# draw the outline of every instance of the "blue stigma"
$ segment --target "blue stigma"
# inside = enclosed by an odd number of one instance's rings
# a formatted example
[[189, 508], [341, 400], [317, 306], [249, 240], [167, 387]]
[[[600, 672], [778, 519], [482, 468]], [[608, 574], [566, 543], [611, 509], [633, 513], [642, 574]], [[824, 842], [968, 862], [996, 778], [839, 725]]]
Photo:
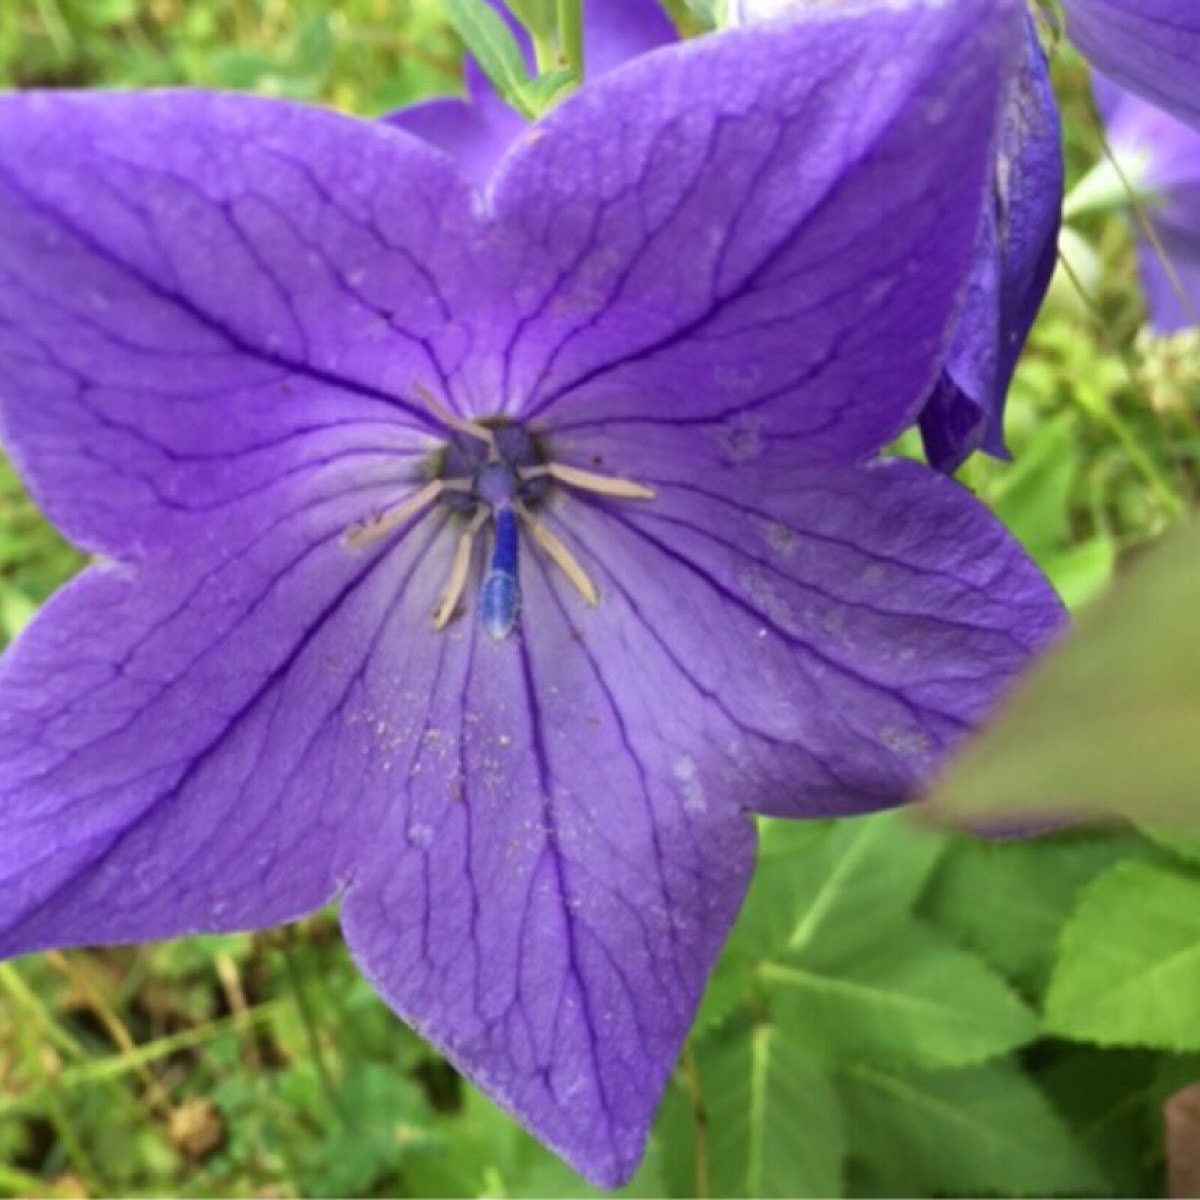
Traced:
[[481, 623], [486, 633], [495, 640], [503, 640], [513, 633], [519, 615], [521, 599], [518, 575], [519, 531], [516, 514], [508, 503], [498, 503], [493, 510], [495, 533], [491, 562], [481, 586], [479, 603]]

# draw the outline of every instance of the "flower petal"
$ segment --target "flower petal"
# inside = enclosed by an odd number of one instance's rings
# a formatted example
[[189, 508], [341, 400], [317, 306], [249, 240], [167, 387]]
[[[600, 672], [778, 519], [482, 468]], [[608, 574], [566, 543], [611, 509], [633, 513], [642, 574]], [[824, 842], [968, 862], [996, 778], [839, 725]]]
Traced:
[[1200, 131], [1162, 108], [1118, 87], [1101, 75], [1093, 73], [1093, 90], [1104, 118], [1110, 147], [1120, 163], [1129, 183], [1136, 190], [1153, 192], [1154, 209], [1178, 226], [1200, 228]]
[[507, 105], [489, 86], [471, 99], [443, 98], [420, 102], [388, 115], [384, 120], [396, 128], [402, 129], [451, 156], [465, 176], [477, 188], [486, 184], [497, 164], [519, 135], [529, 128], [529, 123], [514, 109]]
[[589, 644], [610, 646], [629, 663], [617, 701], [632, 713], [638, 697], [654, 696], [670, 715], [670, 733], [659, 716], [660, 735], [696, 755], [705, 792], [763, 812], [787, 816], [845, 815], [909, 800], [966, 731], [985, 717], [1012, 679], [1063, 623], [1063, 605], [1021, 547], [964, 488], [913, 463], [894, 461], [856, 468], [687, 471], [686, 434], [672, 452], [660, 446], [627, 447], [621, 459], [635, 478], [657, 489], [656, 500], [601, 510], [577, 501], [561, 519], [603, 592], [593, 632], [580, 625]]
[[909, 421], [931, 383], [975, 237], [1000, 95], [1022, 32], [1020, 6], [999, 0], [815, 9], [790, 21], [731, 31], [658, 52], [594, 83], [558, 106], [502, 165], [490, 195], [499, 239], [510, 242], [515, 336], [496, 348], [500, 391], [515, 414], [552, 415], [556, 425], [594, 421], [655, 424], [665, 413], [711, 427], [736, 419], [761, 421], [780, 460], [851, 461], [879, 447]]
[[409, 1023], [589, 1179], [614, 1187], [633, 1173], [666, 1080], [678, 1056], [708, 975], [744, 895], [753, 859], [754, 832], [732, 796], [708, 805], [698, 799], [690, 731], [669, 721], [674, 694], [629, 696], [637, 662], [615, 643], [596, 641], [578, 603], [530, 552], [523, 570], [524, 610], [521, 636], [497, 644], [470, 622], [453, 635], [441, 670], [430, 680], [428, 728], [394, 775], [395, 802], [346, 892], [342, 920], [349, 945], [365, 974]]
[[1003, 454], [1003, 409], [1012, 373], [1054, 271], [1063, 192], [1063, 167], [1058, 112], [1046, 62], [1033, 22], [1028, 20], [1025, 53], [1004, 107], [992, 193], [978, 238], [970, 282], [946, 365], [919, 421], [928, 458], [937, 469], [952, 472], [976, 449]]
[[1146, 215], [1159, 245], [1139, 236], [1139, 266], [1152, 323], [1157, 333], [1172, 333], [1200, 323], [1200, 131], [1164, 110], [1120, 88], [1098, 74], [1093, 77], [1094, 90], [1106, 123], [1111, 152], [1120, 165], [1121, 185], [1133, 187], [1139, 195]]
[[1200, 127], [1200, 6], [1193, 0], [1062, 0], [1068, 36], [1093, 63], [1118, 83], [1172, 111]]
[[[110, 562], [91, 568], [55, 597], [0, 661], [0, 955], [49, 946], [143, 940], [202, 930], [254, 928], [297, 917], [329, 899], [391, 799], [384, 766], [391, 751], [375, 716], [377, 694], [384, 693], [390, 712], [406, 706], [410, 726], [419, 721], [424, 695], [409, 678], [437, 651], [422, 587], [436, 587], [448, 568], [449, 543], [431, 523], [385, 555], [350, 554], [340, 541], [346, 528], [389, 491], [342, 466], [326, 470], [312, 494], [273, 511], [271, 520], [130, 568]], [[408, 607], [395, 601], [412, 582]]]
[[411, 451], [432, 421], [410, 391], [418, 379], [444, 391], [466, 348], [458, 325], [483, 272], [470, 258], [471, 191], [442, 157], [381, 125], [278, 102], [198, 93], [25, 95], [0, 98], [0, 413], [5, 441], [40, 503], [67, 535], [92, 548], [134, 555], [188, 536], [218, 520], [235, 523], [261, 503], [263, 483], [289, 471], [296, 486], [330, 454], [359, 454], [368, 466], [381, 454]]
[[585, 75], [591, 80], [620, 66], [631, 59], [677, 40], [677, 31], [658, 0], [603, 0], [603, 3], [584, 3]]
[[[1153, 329], [1160, 334], [1169, 334], [1200, 326], [1200, 226], [1185, 230], [1151, 217], [1158, 243], [1157, 247], [1146, 240], [1139, 240], [1138, 253], [1139, 270]], [[1164, 255], [1170, 266], [1170, 270], [1163, 262]]]

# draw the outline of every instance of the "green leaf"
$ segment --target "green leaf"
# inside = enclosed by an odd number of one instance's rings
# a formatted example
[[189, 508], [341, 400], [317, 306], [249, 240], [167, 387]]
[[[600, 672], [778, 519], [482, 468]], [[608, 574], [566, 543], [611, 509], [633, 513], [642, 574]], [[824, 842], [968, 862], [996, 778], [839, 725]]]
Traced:
[[996, 1194], [1004, 1196], [1093, 1193], [1103, 1187], [1095, 1167], [1074, 1140], [1040, 1091], [1014, 1065], [1001, 1063], [959, 1071], [906, 1075], [863, 1064], [847, 1070], [843, 1076], [852, 1153], [870, 1164], [875, 1182], [889, 1189], [882, 1194]]
[[555, 0], [507, 0], [507, 7], [522, 25], [533, 34], [539, 36], [551, 36], [555, 33], [557, 18]]
[[1117, 549], [1112, 539], [1102, 534], [1087, 541], [1058, 550], [1042, 553], [1038, 559], [1063, 601], [1071, 611], [1076, 611], [1100, 595], [1111, 584], [1117, 561]]
[[1193, 865], [1200, 865], [1200, 831], [1171, 829], [1155, 826], [1141, 825], [1140, 832], [1157, 846]]
[[1046, 999], [1047, 1028], [1063, 1035], [1104, 1045], [1153, 1046], [1177, 1050], [1200, 1050], [1200, 881], [1156, 865], [1126, 861], [1102, 876], [1085, 893], [1062, 938], [1060, 955]]
[[1100, 813], [1125, 815], [1139, 822], [1200, 824], [1200, 638], [1195, 631], [1200, 605], [1200, 525], [1193, 525], [1163, 541], [1102, 601], [1084, 613], [1077, 626], [1012, 693], [989, 728], [972, 743], [935, 788], [930, 804], [934, 816], [965, 821], [1015, 820]]
[[569, 69], [563, 68], [545, 72], [532, 81], [524, 90], [523, 95], [524, 100], [535, 114], [543, 112], [553, 105], [559, 98], [574, 87], [577, 82], [575, 73]]
[[994, 510], [1013, 535], [1036, 557], [1061, 545], [1067, 538], [1069, 531], [1069, 501], [1074, 480], [1078, 472], [1077, 445], [1078, 441], [1077, 420], [1072, 413], [1062, 413], [1040, 429], [1037, 436], [1004, 476], [991, 498]]
[[737, 1013], [750, 992], [754, 981], [754, 962], [735, 951], [722, 954], [708, 980], [698, 1012], [692, 1026], [692, 1036], [698, 1036], [721, 1027]]
[[495, 87], [502, 98], [527, 116], [534, 116], [537, 110], [531, 104], [527, 93], [531, 80], [521, 48], [503, 18], [484, 0], [443, 0], [447, 16], [473, 57]]
[[923, 900], [922, 914], [963, 944], [968, 945], [1030, 994], [1041, 996], [1054, 961], [1059, 933], [1074, 907], [1082, 888], [1126, 853], [1144, 845], [1132, 835], [1082, 838], [1066, 835], [1033, 841], [1003, 842], [957, 839], [940, 865]]
[[781, 1026], [836, 1060], [896, 1063], [918, 1067], [966, 1066], [1002, 1055], [1034, 1038], [1038, 1022], [1003, 980], [973, 955], [960, 949], [913, 921], [885, 925], [872, 943], [859, 942], [851, 953], [818, 955], [803, 950], [760, 964], [759, 973], [772, 1014]]
[[863, 940], [873, 940], [882, 918], [903, 918], [912, 908], [944, 848], [946, 839], [916, 826], [905, 812], [894, 812], [830, 823], [763, 822], [760, 860], [747, 902], [734, 933], [735, 952], [761, 957], [790, 948], [831, 945], [845, 950]]
[[666, 1144], [666, 1153], [679, 1156], [686, 1168], [689, 1194], [696, 1182], [696, 1136], [704, 1139], [701, 1168], [710, 1196], [833, 1196], [841, 1194], [845, 1136], [839, 1097], [824, 1073], [777, 1026], [762, 1023], [742, 1025], [725, 1037], [700, 1047], [695, 1060], [699, 1091], [706, 1119], [702, 1134], [692, 1136], [690, 1145]]
[[1038, 1077], [1046, 1093], [1099, 1167], [1105, 1183], [1104, 1194], [1118, 1196], [1156, 1196], [1162, 1188], [1162, 1090], [1157, 1086], [1156, 1067], [1160, 1057], [1147, 1052], [1101, 1050], [1088, 1046], [1064, 1046], [1064, 1052]]

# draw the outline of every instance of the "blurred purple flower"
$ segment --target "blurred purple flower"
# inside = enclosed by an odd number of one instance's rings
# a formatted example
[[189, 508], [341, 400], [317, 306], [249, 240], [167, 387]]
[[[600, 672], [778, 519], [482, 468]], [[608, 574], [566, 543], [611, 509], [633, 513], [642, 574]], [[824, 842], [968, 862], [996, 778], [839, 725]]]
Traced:
[[[1167, 334], [1200, 324], [1200, 131], [1097, 75], [1094, 82], [1098, 103], [1107, 128], [1110, 147], [1122, 177], [1110, 182], [1122, 191], [1130, 186], [1138, 196], [1158, 246], [1138, 228], [1138, 260], [1151, 321], [1156, 333]], [[1106, 160], [1097, 167], [1098, 176], [1115, 174]]]
[[1098, 68], [1118, 84], [1175, 113], [1181, 118], [1200, 128], [1200, 0], [1061, 0], [1069, 38]]
[[52, 599], [0, 663], [0, 953], [250, 928], [291, 920], [339, 896], [350, 951], [392, 1007], [589, 1178], [610, 1186], [627, 1177], [751, 871], [754, 812], [799, 816], [861, 812], [908, 799], [1060, 622], [1059, 602], [1018, 546], [964, 489], [914, 463], [874, 461], [929, 392], [972, 253], [998, 112], [1022, 31], [1017, 0], [932, 2], [824, 11], [776, 28], [741, 30], [646, 55], [575, 93], [510, 150], [484, 189], [473, 188], [450, 157], [389, 126], [280, 102], [197, 93], [11, 95], [0, 99], [0, 412], [5, 442], [50, 518], [98, 561]]

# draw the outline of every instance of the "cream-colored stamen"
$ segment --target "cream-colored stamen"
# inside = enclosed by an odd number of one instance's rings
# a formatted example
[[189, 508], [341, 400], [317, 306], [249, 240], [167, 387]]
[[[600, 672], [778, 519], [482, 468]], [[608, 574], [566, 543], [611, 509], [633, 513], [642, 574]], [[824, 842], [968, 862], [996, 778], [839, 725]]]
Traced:
[[447, 587], [434, 617], [434, 627], [439, 631], [447, 625], [454, 615], [466, 586], [470, 563], [471, 550], [476, 536], [490, 514], [487, 508], [481, 507], [475, 514], [466, 530], [460, 535]]
[[599, 604], [599, 595], [596, 587], [582, 566], [564, 543], [542, 522], [531, 514], [523, 504], [515, 503], [514, 509], [528, 527], [537, 543], [573, 584], [590, 606], [595, 607]]
[[656, 494], [653, 489], [630, 480], [588, 471], [557, 462], [552, 462], [541, 466], [521, 470], [520, 475], [523, 480], [533, 479], [547, 475], [571, 487], [617, 498], [635, 500], [653, 500]]
[[433, 416], [444, 425], [455, 431], [482, 441], [490, 447], [493, 458], [498, 457], [498, 451], [493, 431], [477, 423], [458, 416], [443, 405], [428, 389], [418, 384], [413, 388]]
[[435, 480], [428, 483], [400, 504], [370, 519], [354, 524], [347, 529], [342, 539], [344, 545], [353, 549], [359, 549], [379, 539], [405, 523], [429, 506], [446, 490], [469, 490], [469, 481], [456, 481]]

